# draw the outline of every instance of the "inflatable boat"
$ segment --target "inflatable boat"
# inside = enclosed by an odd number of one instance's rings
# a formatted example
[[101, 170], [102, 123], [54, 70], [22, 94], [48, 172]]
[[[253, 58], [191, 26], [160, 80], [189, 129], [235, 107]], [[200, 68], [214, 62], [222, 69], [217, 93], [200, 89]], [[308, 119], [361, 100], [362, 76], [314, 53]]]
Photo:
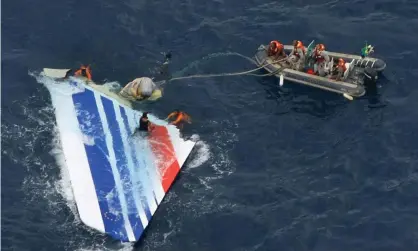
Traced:
[[[291, 64], [284, 60], [275, 63], [267, 54], [268, 45], [260, 45], [255, 56], [255, 60], [259, 67], [265, 66], [263, 68], [272, 74], [280, 78], [280, 83], [282, 86], [284, 80], [286, 80], [332, 92], [341, 94], [345, 97], [351, 100], [355, 97], [360, 97], [365, 94], [367, 85], [376, 83], [378, 77], [378, 73], [382, 72], [386, 68], [386, 63], [382, 60], [374, 58], [368, 57], [363, 58], [360, 56], [327, 51], [330, 58], [328, 68], [332, 69], [334, 63], [340, 58], [344, 59], [346, 66], [346, 70], [342, 78], [338, 81], [332, 78], [331, 73], [323, 77], [311, 74], [313, 66], [310, 61], [315, 45], [313, 40], [307, 48], [306, 60], [301, 70], [294, 70]], [[289, 55], [293, 48], [293, 45], [284, 45], [285, 55]]]
[[148, 118], [156, 127], [147, 135], [138, 135], [134, 133], [143, 112], [132, 109], [132, 102], [123, 99], [100, 85], [81, 77], [70, 77], [60, 81], [67, 70], [53, 69], [45, 69], [37, 78], [38, 82], [43, 83], [49, 90], [55, 113], [59, 140], [62, 150], [62, 156], [57, 156], [57, 161], [70, 181], [75, 201], [81, 221], [86, 225], [102, 233], [108, 234], [114, 238], [123, 242], [134, 242], [140, 239], [157, 209], [195, 145], [193, 141], [181, 139], [179, 131], [176, 127], [150, 114]]

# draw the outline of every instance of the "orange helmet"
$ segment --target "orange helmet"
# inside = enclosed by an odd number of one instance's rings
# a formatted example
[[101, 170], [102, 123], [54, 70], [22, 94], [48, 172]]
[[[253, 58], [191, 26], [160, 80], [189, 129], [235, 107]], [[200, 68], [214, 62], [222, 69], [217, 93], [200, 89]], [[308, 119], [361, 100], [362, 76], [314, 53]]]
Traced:
[[323, 44], [320, 44], [316, 45], [317, 50], [320, 51], [324, 51], [325, 49], [325, 45]]
[[303, 43], [301, 41], [297, 40], [293, 40], [293, 43], [294, 47], [299, 48], [303, 47]]
[[275, 40], [270, 42], [270, 46], [272, 46], [274, 48], [283, 49], [283, 43], [282, 45], [279, 41]]

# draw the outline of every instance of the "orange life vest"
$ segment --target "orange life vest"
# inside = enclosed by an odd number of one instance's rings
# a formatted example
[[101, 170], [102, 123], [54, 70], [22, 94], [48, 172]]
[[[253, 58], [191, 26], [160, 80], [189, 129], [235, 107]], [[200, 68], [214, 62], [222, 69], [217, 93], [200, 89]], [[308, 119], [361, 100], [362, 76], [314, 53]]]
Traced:
[[175, 112], [177, 111], [173, 112], [168, 116], [169, 118], [173, 117], [177, 117], [176, 118], [174, 122], [172, 122], [172, 124], [176, 125], [181, 122], [186, 122], [191, 123], [191, 119], [190, 119], [189, 115], [186, 114], [186, 113], [179, 111], [181, 112]]
[[324, 61], [325, 61], [325, 57], [323, 55], [322, 56], [320, 52], [325, 50], [325, 48], [324, 44], [318, 44], [315, 49], [314, 54], [314, 58], [316, 62], [320, 63]]
[[85, 67], [87, 66], [82, 65], [79, 70], [78, 70], [73, 74], [76, 76], [83, 76], [83, 69], [84, 71], [85, 69], [86, 76], [83, 77], [85, 77], [89, 79], [90, 80], [92, 80], [92, 78], [90, 66]]
[[325, 57], [320, 54], [320, 51], [316, 50], [315, 49], [314, 55], [315, 61], [319, 63], [325, 61]]
[[313, 75], [315, 75], [315, 73], [313, 69], [308, 69], [306, 73]]
[[[270, 43], [269, 52], [270, 56], [274, 55], [281, 52], [283, 49], [283, 45], [279, 42], [275, 40], [276, 41], [271, 41]], [[273, 50], [272, 47], [273, 43], [275, 46], [275, 47]]]
[[344, 73], [346, 70], [345, 61], [343, 59], [339, 59], [338, 63], [338, 67], [343, 70]]
[[305, 49], [305, 47], [304, 47], [302, 42], [301, 41], [297, 41], [296, 46], [294, 46], [294, 55], [298, 57], [300, 57], [299, 52], [298, 54], [297, 49], [301, 49], [304, 56], [306, 52]]

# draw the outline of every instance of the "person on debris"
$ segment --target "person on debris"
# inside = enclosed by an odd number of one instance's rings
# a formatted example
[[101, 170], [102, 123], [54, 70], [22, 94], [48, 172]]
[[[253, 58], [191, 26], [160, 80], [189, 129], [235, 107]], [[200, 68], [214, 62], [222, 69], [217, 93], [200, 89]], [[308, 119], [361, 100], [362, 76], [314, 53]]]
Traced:
[[136, 100], [139, 100], [146, 99], [152, 96], [153, 92], [158, 90], [157, 86], [153, 81], [151, 78], [145, 77], [140, 77], [142, 78], [137, 78], [132, 81], [125, 86], [119, 93], [122, 97], [129, 98]]
[[306, 49], [301, 41], [297, 40], [294, 40], [293, 43], [293, 49], [289, 55], [290, 57], [291, 62], [294, 64], [294, 69], [296, 70], [300, 70], [303, 68], [305, 60]]
[[170, 122], [170, 124], [171, 124], [182, 127], [183, 123], [183, 122], [187, 122], [187, 123], [191, 124], [191, 119], [189, 115], [184, 112], [183, 112], [179, 110], [176, 110], [171, 113], [170, 113], [166, 119], [167, 120], [173, 119], [175, 121]]
[[330, 58], [325, 50], [325, 45], [323, 44], [318, 44], [315, 48], [314, 53], [313, 51], [314, 67], [314, 72], [318, 74], [320, 76], [324, 76], [326, 75], [328, 70], [327, 67], [330, 61]]
[[270, 58], [271, 56], [273, 60], [276, 60], [288, 57], [284, 51], [284, 46], [278, 41], [275, 40], [270, 42], [269, 47], [267, 53]]
[[137, 131], [148, 132], [152, 131], [154, 128], [153, 124], [150, 122], [147, 115], [148, 115], [148, 112], [144, 112], [139, 121], [139, 128], [138, 126]]
[[85, 77], [90, 80], [92, 80], [91, 70], [90, 66], [86, 66], [82, 65], [74, 74], [74, 76], [81, 76]]
[[91, 70], [90, 66], [86, 66], [82, 65], [78, 70], [70, 69], [72, 70], [67, 71], [64, 77], [64, 79], [66, 79], [72, 75], [77, 76], [81, 76], [86, 78], [90, 80], [92, 80], [92, 77]]

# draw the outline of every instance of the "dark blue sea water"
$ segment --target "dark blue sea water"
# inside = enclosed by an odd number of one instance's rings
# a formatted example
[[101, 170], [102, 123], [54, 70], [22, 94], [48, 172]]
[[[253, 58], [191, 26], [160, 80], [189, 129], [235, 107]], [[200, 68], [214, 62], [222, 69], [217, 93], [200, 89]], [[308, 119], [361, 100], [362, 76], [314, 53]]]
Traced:
[[[3, 250], [151, 250], [248, 251], [253, 250], [338, 251], [418, 251], [418, 108], [418, 52], [418, 0], [333, 0], [292, 0], [192, 1], [94, 0], [88, 1], [10, 0], [2, 2], [2, 69], [2, 119], [1, 238]], [[387, 67], [376, 92], [351, 102], [340, 96], [289, 83], [279, 88], [277, 79], [247, 76], [177, 81], [166, 85], [164, 99], [145, 108], [161, 117], [165, 116], [174, 108], [182, 109], [192, 116], [194, 123], [183, 131], [187, 135], [198, 134], [201, 142], [161, 206], [142, 241], [133, 246], [120, 243], [87, 228], [79, 221], [71, 195], [71, 188], [52, 155], [56, 149], [54, 142], [54, 116], [48, 90], [28, 74], [44, 67], [59, 68], [77, 67], [81, 64], [91, 64], [96, 82], [117, 81], [124, 84], [136, 77], [150, 75], [163, 58], [162, 53], [172, 50], [173, 56], [171, 70], [174, 75], [227, 72], [251, 69], [254, 65], [237, 56], [212, 56], [213, 53], [237, 52], [252, 57], [259, 45], [273, 39], [289, 43], [294, 39], [323, 42], [329, 50], [358, 53], [366, 40], [375, 46], [375, 55], [386, 61]]]

